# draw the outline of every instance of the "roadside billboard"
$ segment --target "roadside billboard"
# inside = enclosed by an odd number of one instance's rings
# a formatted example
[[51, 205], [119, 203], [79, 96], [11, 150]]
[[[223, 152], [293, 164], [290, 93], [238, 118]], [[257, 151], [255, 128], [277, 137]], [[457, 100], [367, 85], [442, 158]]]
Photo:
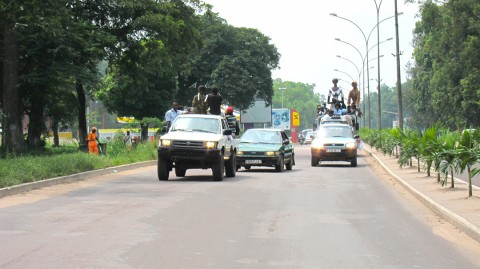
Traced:
[[272, 109], [271, 117], [272, 123], [272, 128], [276, 128], [286, 130], [290, 130], [291, 126], [290, 113], [290, 109]]

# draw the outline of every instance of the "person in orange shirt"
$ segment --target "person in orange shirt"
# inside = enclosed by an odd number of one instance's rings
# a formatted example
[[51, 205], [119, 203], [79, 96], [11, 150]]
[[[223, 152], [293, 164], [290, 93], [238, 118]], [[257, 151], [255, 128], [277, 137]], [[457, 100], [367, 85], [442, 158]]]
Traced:
[[99, 142], [95, 127], [92, 127], [91, 131], [88, 135], [87, 141], [88, 139], [88, 145], [89, 153], [93, 153], [97, 155], [99, 154], [97, 142]]

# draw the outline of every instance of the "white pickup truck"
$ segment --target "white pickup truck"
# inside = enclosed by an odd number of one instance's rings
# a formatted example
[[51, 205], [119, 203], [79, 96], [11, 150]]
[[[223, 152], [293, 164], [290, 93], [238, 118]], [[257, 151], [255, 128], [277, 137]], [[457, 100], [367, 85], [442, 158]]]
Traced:
[[168, 180], [170, 171], [174, 169], [177, 177], [184, 177], [187, 169], [212, 169], [214, 181], [222, 181], [224, 177], [235, 177], [236, 173], [236, 157], [237, 143], [232, 135], [232, 131], [228, 126], [226, 119], [220, 116], [213, 115], [193, 114], [184, 114], [177, 117], [166, 134], [162, 135], [159, 140], [157, 171], [159, 180]]

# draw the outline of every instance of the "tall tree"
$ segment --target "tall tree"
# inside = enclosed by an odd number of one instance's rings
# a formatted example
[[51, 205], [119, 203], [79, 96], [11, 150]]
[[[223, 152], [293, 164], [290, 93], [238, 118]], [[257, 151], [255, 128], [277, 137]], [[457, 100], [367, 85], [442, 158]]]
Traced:
[[[160, 117], [170, 106], [170, 100], [175, 96], [177, 89], [177, 77], [185, 71], [190, 60], [188, 56], [190, 51], [194, 50], [198, 45], [199, 40], [198, 29], [198, 18], [196, 14], [195, 2], [188, 3], [181, 1], [134, 1], [127, 1], [118, 8], [119, 27], [112, 27], [111, 32], [117, 35], [119, 41], [118, 46], [121, 50], [113, 51], [110, 61], [109, 74], [103, 91], [97, 95], [104, 103], [108, 110], [126, 116], [133, 116], [139, 120], [148, 117]], [[148, 123], [142, 124], [142, 137], [146, 138], [148, 130]]]
[[273, 95], [271, 70], [277, 68], [280, 55], [274, 45], [270, 43], [270, 38], [255, 29], [233, 27], [213, 12], [207, 11], [202, 17], [202, 37], [203, 45], [193, 60], [190, 76], [181, 81], [178, 98], [183, 103], [190, 104], [196, 88], [199, 84], [215, 85], [220, 88], [225, 101], [239, 109], [246, 109], [253, 103], [256, 98], [261, 98], [269, 103]]
[[0, 20], [0, 25], [3, 31], [2, 37], [3, 41], [2, 60], [3, 58], [2, 73], [2, 95], [3, 105], [2, 126], [3, 130], [2, 137], [2, 149], [7, 152], [15, 152], [22, 151], [24, 147], [22, 120], [22, 115], [21, 96], [18, 90], [19, 70], [19, 51], [18, 30], [16, 26], [18, 22], [17, 18], [21, 11], [21, 3], [14, 1], [7, 3], [3, 0], [0, 5], [0, 9], [2, 13]]
[[459, 129], [465, 126], [480, 126], [480, 109], [478, 88], [480, 63], [475, 60], [480, 50], [480, 23], [478, 19], [480, 15], [480, 2], [473, 0], [451, 0], [440, 4], [428, 0], [421, 6], [421, 19], [417, 24], [415, 29], [414, 50], [415, 65], [412, 70], [413, 86], [416, 113], [414, 121], [420, 123], [427, 124], [438, 121], [451, 128]]

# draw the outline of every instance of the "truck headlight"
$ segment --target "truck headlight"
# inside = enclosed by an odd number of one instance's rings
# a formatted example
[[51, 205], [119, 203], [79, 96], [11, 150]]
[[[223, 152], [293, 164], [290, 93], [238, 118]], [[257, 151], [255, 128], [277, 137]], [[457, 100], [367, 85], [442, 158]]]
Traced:
[[171, 145], [171, 140], [163, 139], [165, 140], [161, 140], [161, 145], [164, 147], [170, 147]]
[[356, 144], [352, 142], [348, 142], [350, 143], [346, 143], [346, 148], [348, 149], [352, 149], [356, 148]]
[[211, 149], [216, 148], [216, 142], [214, 142], [208, 141], [210, 142], [205, 142], [205, 146], [207, 149]]

